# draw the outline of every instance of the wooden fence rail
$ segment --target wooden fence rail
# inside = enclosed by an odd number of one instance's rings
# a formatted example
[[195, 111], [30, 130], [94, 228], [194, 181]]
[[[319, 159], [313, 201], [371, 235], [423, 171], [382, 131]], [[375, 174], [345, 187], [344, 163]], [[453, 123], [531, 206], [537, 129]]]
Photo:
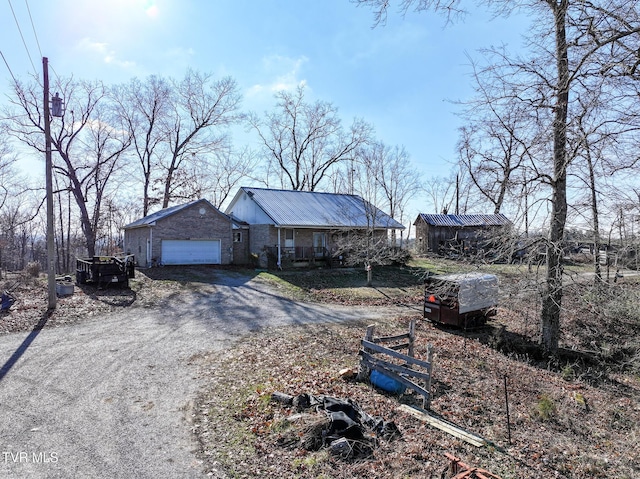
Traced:
[[[415, 358], [415, 318], [409, 324], [409, 333], [398, 335], [375, 338], [375, 325], [368, 326], [364, 338], [361, 342], [360, 357], [361, 355], [360, 371], [358, 376], [360, 380], [369, 378], [371, 371], [376, 371], [385, 376], [392, 379], [415, 392], [423, 397], [423, 408], [429, 410], [431, 395], [430, 396], [432, 371], [432, 347], [428, 344], [426, 361]], [[407, 354], [398, 351], [406, 348]]]

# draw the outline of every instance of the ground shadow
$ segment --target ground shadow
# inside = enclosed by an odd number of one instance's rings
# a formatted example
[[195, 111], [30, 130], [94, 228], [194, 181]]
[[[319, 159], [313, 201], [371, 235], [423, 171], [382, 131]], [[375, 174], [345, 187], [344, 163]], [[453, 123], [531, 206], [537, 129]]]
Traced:
[[152, 280], [161, 281], [173, 281], [181, 283], [196, 282], [211, 284], [216, 284], [222, 281], [227, 284], [230, 278], [244, 284], [249, 281], [259, 274], [256, 270], [241, 266], [225, 265], [200, 265], [196, 266], [167, 266], [148, 268], [137, 271]]
[[51, 316], [54, 310], [49, 310], [44, 313], [38, 323], [37, 323], [29, 334], [0, 369], [0, 382], [26, 351], [44, 327]]
[[113, 286], [109, 285], [105, 286], [99, 286], [87, 284], [80, 285], [76, 285], [83, 293], [92, 299], [106, 304], [111, 306], [120, 307], [128, 307], [133, 305], [137, 298], [137, 293], [129, 288], [121, 286]]
[[609, 373], [621, 367], [621, 362], [613, 358], [605, 358], [598, 354], [593, 352], [570, 349], [560, 347], [556, 354], [548, 354], [538, 342], [527, 336], [507, 330], [504, 325], [496, 324], [487, 324], [481, 327], [470, 329], [457, 328], [449, 325], [443, 325], [433, 324], [436, 328], [444, 332], [477, 341], [509, 357], [541, 369], [553, 371], [564, 376], [568, 374], [567, 381], [577, 379], [597, 387], [612, 385], [630, 395], [637, 394], [636, 390], [612, 378]]

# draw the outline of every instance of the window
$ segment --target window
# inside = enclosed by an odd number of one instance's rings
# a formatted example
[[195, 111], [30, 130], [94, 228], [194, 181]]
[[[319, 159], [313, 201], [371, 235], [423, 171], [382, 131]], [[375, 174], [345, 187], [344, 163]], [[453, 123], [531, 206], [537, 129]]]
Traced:
[[238, 231], [233, 233], [233, 242], [242, 242], [242, 232]]
[[294, 246], [294, 230], [292, 229], [286, 229], [284, 230], [285, 236], [285, 245], [283, 245], [287, 248], [293, 248]]

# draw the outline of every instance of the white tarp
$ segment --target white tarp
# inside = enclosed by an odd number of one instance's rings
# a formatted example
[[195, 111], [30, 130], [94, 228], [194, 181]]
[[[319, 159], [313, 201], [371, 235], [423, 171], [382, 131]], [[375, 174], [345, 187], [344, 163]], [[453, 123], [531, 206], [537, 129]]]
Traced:
[[458, 290], [458, 295], [459, 313], [465, 313], [484, 309], [494, 307], [498, 304], [499, 284], [497, 276], [485, 273], [463, 273], [459, 274], [440, 275], [433, 277], [433, 280], [452, 283], [456, 285]]

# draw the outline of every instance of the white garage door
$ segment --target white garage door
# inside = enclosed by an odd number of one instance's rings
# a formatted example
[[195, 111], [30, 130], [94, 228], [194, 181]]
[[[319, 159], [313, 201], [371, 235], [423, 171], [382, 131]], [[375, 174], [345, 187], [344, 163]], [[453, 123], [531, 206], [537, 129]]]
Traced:
[[161, 260], [163, 264], [168, 265], [207, 264], [221, 264], [221, 245], [220, 240], [162, 240], [162, 251]]

